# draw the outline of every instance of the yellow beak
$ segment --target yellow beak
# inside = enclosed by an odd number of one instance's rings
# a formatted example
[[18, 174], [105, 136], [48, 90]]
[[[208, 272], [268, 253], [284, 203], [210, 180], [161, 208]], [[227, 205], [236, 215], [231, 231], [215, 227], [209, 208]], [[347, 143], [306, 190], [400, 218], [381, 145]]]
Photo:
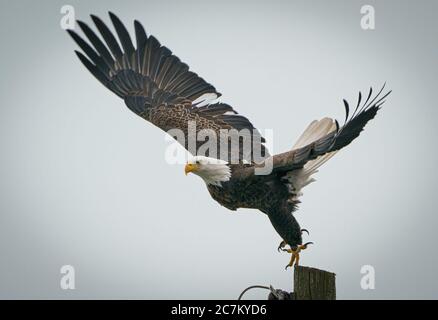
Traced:
[[187, 175], [188, 173], [197, 171], [198, 167], [196, 164], [193, 164], [187, 163], [185, 167], [185, 174]]

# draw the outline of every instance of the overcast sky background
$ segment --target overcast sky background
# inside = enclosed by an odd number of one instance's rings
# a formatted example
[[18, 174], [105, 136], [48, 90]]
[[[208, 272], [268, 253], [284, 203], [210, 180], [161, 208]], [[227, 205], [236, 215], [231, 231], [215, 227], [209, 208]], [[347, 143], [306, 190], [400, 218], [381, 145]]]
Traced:
[[[305, 189], [297, 219], [311, 234], [304, 239], [316, 243], [301, 255], [301, 264], [336, 272], [338, 299], [438, 298], [438, 281], [436, 185], [437, 143], [437, 54], [438, 4], [434, 1], [201, 1], [18, 1], [0, 2], [1, 65], [0, 88], [0, 298], [59, 298], [234, 299], [249, 285], [262, 284], [292, 290], [292, 272], [283, 270], [290, 256], [276, 252], [280, 239], [265, 215], [253, 210], [228, 211], [210, 198], [203, 182], [194, 175], [184, 176], [183, 165], [169, 165], [163, 160], [167, 143], [162, 132], [130, 112], [121, 100], [96, 81], [80, 63], [72, 51], [77, 47], [60, 26], [60, 8], [65, 4], [73, 5], [78, 19], [90, 22], [89, 14], [93, 12], [108, 22], [107, 10], [116, 12], [132, 33], [134, 18], [223, 94], [222, 101], [227, 102], [261, 129], [274, 129], [274, 153], [288, 150], [310, 121], [328, 116], [344, 119], [343, 97], [355, 103], [358, 91], [381, 86], [385, 81], [393, 93], [377, 117], [357, 140], [330, 160], [316, 176], [318, 181]], [[360, 7], [366, 4], [374, 5], [376, 12], [376, 30], [366, 32], [360, 28]], [[61, 265], [73, 265], [76, 271], [76, 290], [60, 289]], [[360, 268], [372, 264], [376, 272], [376, 290], [362, 290]], [[266, 298], [267, 291], [254, 291], [247, 294], [247, 298]]]

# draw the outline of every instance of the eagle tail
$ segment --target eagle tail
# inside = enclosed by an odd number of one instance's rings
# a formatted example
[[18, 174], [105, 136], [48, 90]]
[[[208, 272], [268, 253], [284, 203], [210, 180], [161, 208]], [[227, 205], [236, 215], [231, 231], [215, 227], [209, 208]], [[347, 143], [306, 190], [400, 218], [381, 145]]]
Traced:
[[[302, 195], [302, 188], [303, 188], [316, 180], [311, 176], [319, 171], [317, 169], [335, 155], [337, 151], [327, 153], [313, 160], [307, 162], [304, 167], [298, 170], [293, 170], [286, 173], [285, 178], [287, 179], [290, 192], [292, 196], [290, 200], [293, 201], [297, 201], [297, 198]], [[328, 118], [324, 118], [321, 120], [316, 120], [312, 121], [299, 138], [293, 147], [293, 150], [301, 148], [314, 142], [324, 137], [330, 133], [336, 131], [337, 126], [335, 120]]]

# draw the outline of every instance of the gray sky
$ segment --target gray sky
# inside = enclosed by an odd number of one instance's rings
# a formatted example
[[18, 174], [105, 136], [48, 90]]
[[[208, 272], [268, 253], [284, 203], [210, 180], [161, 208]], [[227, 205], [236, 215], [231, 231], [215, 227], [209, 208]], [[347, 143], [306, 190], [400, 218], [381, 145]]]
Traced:
[[[275, 251], [280, 240], [265, 215], [253, 210], [228, 211], [210, 198], [203, 182], [196, 176], [184, 176], [182, 165], [168, 165], [163, 158], [167, 144], [162, 132], [130, 112], [120, 99], [106, 89], [85, 70], [73, 53], [76, 46], [60, 27], [60, 9], [65, 3], [75, 6], [77, 18], [90, 22], [89, 13], [95, 13], [108, 22], [107, 11], [112, 9], [133, 32], [132, 20], [137, 19], [156, 37], [223, 94], [222, 101], [227, 102], [261, 129], [274, 129], [274, 153], [288, 150], [311, 120], [328, 116], [344, 119], [342, 97], [355, 102], [358, 91], [381, 86], [385, 80], [393, 93], [377, 117], [354, 143], [341, 151], [319, 171], [316, 182], [305, 189], [301, 207], [296, 216], [302, 227], [309, 229], [314, 246], [302, 253], [301, 264], [336, 272], [338, 299], [437, 298], [438, 284], [435, 274], [438, 264], [436, 251], [438, 219], [435, 206], [437, 111], [437, 4], [433, 1], [273, 1], [93, 1], [1, 1], [0, 31], [3, 42], [0, 105], [0, 145], [2, 152], [0, 171], [0, 298], [205, 298], [234, 299], [246, 287], [253, 284], [268, 284], [288, 290], [292, 289], [292, 272], [283, 270], [290, 256]], [[373, 4], [376, 11], [376, 30], [366, 32], [360, 28], [360, 7], [365, 4]], [[76, 290], [60, 289], [61, 265], [73, 265], [76, 272]], [[375, 290], [362, 290], [360, 268], [371, 264], [377, 273]], [[247, 297], [266, 298], [266, 291], [253, 291]]]

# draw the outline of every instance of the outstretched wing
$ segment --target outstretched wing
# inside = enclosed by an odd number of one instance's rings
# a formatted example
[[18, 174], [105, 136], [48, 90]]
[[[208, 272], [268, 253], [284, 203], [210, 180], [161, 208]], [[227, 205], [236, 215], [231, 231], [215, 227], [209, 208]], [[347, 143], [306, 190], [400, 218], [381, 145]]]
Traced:
[[[124, 100], [129, 109], [165, 131], [177, 129], [184, 134], [184, 141], [177, 139], [184, 147], [194, 155], [199, 153], [204, 144], [203, 155], [215, 157], [230, 161], [232, 157], [230, 146], [225, 152], [220, 149], [221, 143], [220, 138], [226, 130], [236, 129], [244, 132], [239, 139], [242, 145], [245, 139], [251, 140], [249, 152], [245, 153], [245, 148], [240, 148], [237, 156], [233, 154], [233, 159], [238, 161], [253, 160], [253, 142], [257, 145], [263, 156], [269, 156], [263, 144], [264, 140], [247, 118], [238, 114], [230, 105], [212, 101], [220, 97], [220, 93], [210, 84], [189, 69], [188, 65], [182, 62], [166, 47], [161, 45], [157, 39], [151, 35], [147, 35], [143, 27], [138, 21], [134, 22], [136, 41], [136, 49], [128, 32], [118, 17], [109, 12], [110, 18], [120, 42], [120, 46], [115, 36], [101, 19], [93, 15], [91, 17], [103, 40], [84, 22], [78, 21], [78, 24], [91, 45], [72, 30], [67, 31], [85, 54], [75, 51], [80, 60], [91, 73], [105, 86]], [[216, 152], [212, 153], [212, 149], [204, 147], [214, 133], [216, 137]], [[196, 133], [193, 143], [188, 141], [194, 137], [188, 135], [190, 131]], [[203, 139], [197, 139], [201, 130], [205, 130], [203, 134]], [[175, 131], [171, 133], [176, 138]]]
[[273, 156], [273, 172], [283, 172], [302, 168], [308, 162], [326, 154], [337, 151], [351, 143], [354, 139], [358, 137], [361, 132], [369, 121], [374, 118], [378, 111], [385, 101], [385, 98], [392, 92], [390, 91], [381, 96], [385, 86], [384, 85], [375, 97], [371, 98], [373, 91], [371, 87], [366, 101], [362, 104], [362, 95], [360, 92], [356, 108], [350, 117], [350, 108], [348, 102], [344, 100], [346, 115], [344, 124], [341, 128], [336, 120], [336, 130], [332, 130], [324, 136], [304, 146], [291, 151]]
[[[384, 87], [372, 98], [373, 91], [371, 87], [366, 100], [362, 103], [362, 95], [360, 92], [356, 108], [350, 117], [350, 108], [348, 102], [344, 100], [346, 115], [344, 124], [341, 128], [336, 120], [333, 127], [330, 119], [322, 124], [322, 129], [327, 130], [327, 133], [313, 141], [309, 140], [304, 136], [299, 142], [296, 148], [290, 151], [272, 156], [262, 163], [249, 168], [244, 168], [235, 173], [235, 177], [244, 179], [254, 175], [256, 167], [263, 167], [272, 168], [272, 174], [283, 177], [287, 174], [293, 174], [293, 171], [304, 169], [309, 163], [309, 173], [315, 169], [314, 165], [320, 165], [329, 158], [337, 151], [351, 143], [361, 132], [369, 121], [374, 118], [377, 112], [385, 101], [385, 99], [392, 91], [382, 94]], [[266, 172], [265, 170], [260, 172]]]

